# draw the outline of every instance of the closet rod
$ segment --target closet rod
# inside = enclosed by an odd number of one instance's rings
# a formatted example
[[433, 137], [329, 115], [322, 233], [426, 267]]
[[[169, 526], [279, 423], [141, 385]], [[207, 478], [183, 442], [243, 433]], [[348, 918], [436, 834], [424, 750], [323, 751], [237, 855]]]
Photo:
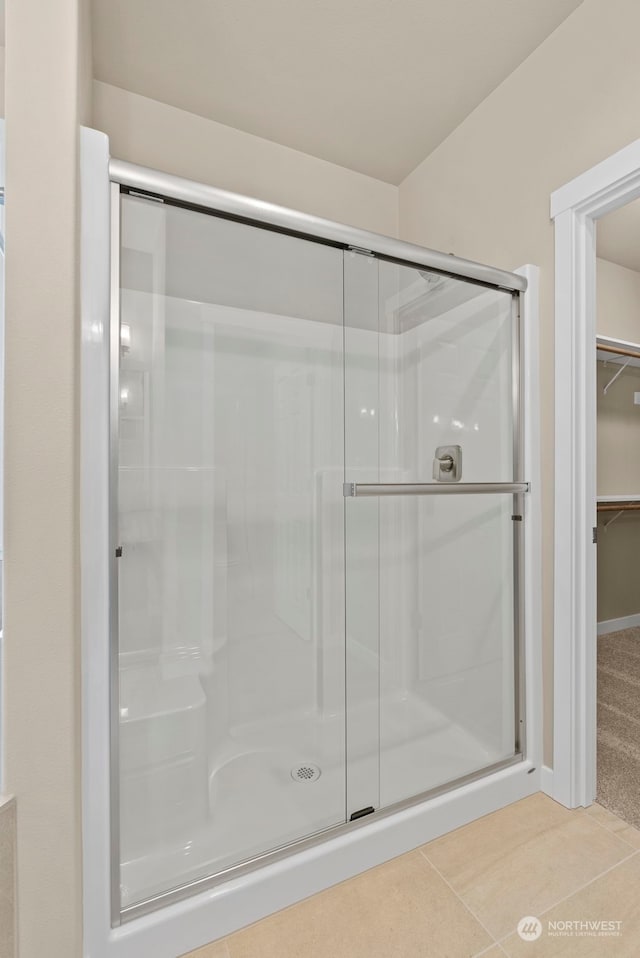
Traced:
[[627, 511], [636, 511], [640, 510], [640, 502], [631, 502], [627, 503], [621, 502], [615, 502], [607, 503], [601, 502], [603, 503], [597, 503], [597, 512], [609, 512], [616, 511], [614, 512]]
[[598, 343], [596, 347], [598, 351], [602, 351], [633, 358], [640, 359], [640, 352], [624, 348], [605, 345]]

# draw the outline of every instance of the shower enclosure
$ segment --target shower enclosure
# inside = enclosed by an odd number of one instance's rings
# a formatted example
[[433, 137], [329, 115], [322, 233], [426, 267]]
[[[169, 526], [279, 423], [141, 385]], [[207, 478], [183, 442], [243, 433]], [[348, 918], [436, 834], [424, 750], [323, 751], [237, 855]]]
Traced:
[[111, 463], [111, 776], [112, 920], [115, 924], [451, 789], [521, 760], [524, 752], [522, 624], [522, 517], [527, 485], [521, 467], [521, 278], [362, 233], [292, 214], [277, 216], [232, 196], [215, 209], [149, 183], [133, 190], [130, 175], [112, 186]]

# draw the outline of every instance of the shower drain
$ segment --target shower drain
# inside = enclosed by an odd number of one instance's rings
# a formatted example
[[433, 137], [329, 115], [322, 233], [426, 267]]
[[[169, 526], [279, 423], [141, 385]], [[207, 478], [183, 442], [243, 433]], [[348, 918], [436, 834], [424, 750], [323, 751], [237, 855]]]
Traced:
[[314, 782], [318, 780], [321, 774], [321, 769], [317, 766], [313, 764], [302, 764], [291, 769], [291, 776], [294, 781], [303, 782]]

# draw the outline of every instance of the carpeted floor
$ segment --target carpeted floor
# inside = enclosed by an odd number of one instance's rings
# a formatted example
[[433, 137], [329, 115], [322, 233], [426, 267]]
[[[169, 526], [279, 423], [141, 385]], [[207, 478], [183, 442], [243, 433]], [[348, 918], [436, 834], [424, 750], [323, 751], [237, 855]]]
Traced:
[[640, 627], [636, 627], [598, 637], [597, 706], [597, 801], [633, 826], [640, 828]]

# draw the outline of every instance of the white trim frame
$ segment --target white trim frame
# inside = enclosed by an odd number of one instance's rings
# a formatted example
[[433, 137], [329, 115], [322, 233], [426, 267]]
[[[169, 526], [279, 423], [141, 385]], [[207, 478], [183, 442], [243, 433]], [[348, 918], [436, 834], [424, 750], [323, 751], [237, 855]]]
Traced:
[[82, 407], [81, 414], [82, 670], [83, 906], [84, 958], [137, 958], [141, 955], [169, 958], [188, 952], [273, 912], [541, 789], [541, 748], [540, 527], [538, 348], [538, 269], [530, 266], [517, 271], [529, 280], [524, 302], [523, 346], [524, 472], [531, 484], [531, 493], [524, 497], [524, 576], [526, 753], [522, 761], [442, 795], [371, 822], [314, 847], [112, 929], [110, 912], [109, 769], [109, 455], [109, 255], [110, 225], [108, 140], [101, 132], [81, 130]]
[[551, 197], [551, 218], [555, 220], [555, 499], [554, 592], [554, 723], [553, 797], [567, 807], [589, 806], [596, 796], [596, 551], [592, 542], [596, 518], [596, 376], [594, 359], [596, 346], [595, 287], [596, 256], [595, 220], [640, 197], [640, 140], [636, 141], [554, 192]]
[[111, 915], [110, 842], [110, 718], [109, 513], [109, 433], [110, 231], [110, 186], [108, 173], [109, 145], [107, 135], [83, 128], [80, 132], [81, 246], [81, 404], [80, 429], [81, 521], [80, 525], [81, 557], [82, 757], [83, 893], [83, 958], [106, 958]]

